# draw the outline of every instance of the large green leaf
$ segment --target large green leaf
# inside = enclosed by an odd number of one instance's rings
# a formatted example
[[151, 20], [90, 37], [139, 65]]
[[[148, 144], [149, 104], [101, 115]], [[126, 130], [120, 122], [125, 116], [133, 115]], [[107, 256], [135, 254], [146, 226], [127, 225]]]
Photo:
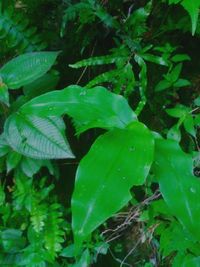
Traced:
[[88, 154], [84, 157], [79, 166], [76, 175], [75, 188], [72, 200], [73, 228], [76, 244], [80, 244], [82, 240], [86, 237], [103, 222], [123, 207], [131, 198], [130, 190], [133, 185], [139, 185], [143, 184], [148, 173], [153, 159], [154, 144], [154, 140], [149, 130], [141, 123], [137, 122], [133, 122], [126, 129], [114, 129], [99, 137], [93, 145]]
[[25, 114], [32, 114], [42, 116], [59, 116], [65, 113], [72, 117], [75, 121], [78, 131], [81, 132], [87, 129], [95, 127], [99, 127], [107, 129], [110, 129], [115, 127], [120, 128], [124, 128], [127, 124], [136, 119], [136, 116], [129, 106], [125, 98], [121, 96], [112, 93], [102, 87], [96, 87], [92, 89], [88, 89], [77, 86], [71, 86], [59, 91], [54, 91], [35, 98], [30, 101], [21, 107], [21, 112]]
[[30, 83], [42, 76], [49, 70], [55, 61], [58, 55], [58, 52], [31, 52], [33, 53], [29, 53], [21, 55], [13, 59], [3, 66], [0, 70], [0, 76], [5, 84], [7, 85], [9, 89], [16, 89], [21, 87], [22, 86]]
[[185, 9], [189, 14], [191, 19], [192, 25], [192, 32], [193, 36], [196, 30], [199, 14], [200, 0], [169, 0], [169, 4], [176, 4], [180, 3]]
[[10, 116], [7, 120], [5, 124], [5, 136], [8, 143], [15, 151], [19, 153], [32, 158], [43, 159], [69, 158], [73, 158], [74, 157], [66, 140], [64, 134], [64, 125], [61, 119], [55, 118], [42, 118], [35, 116], [25, 116], [21, 114], [17, 113]]
[[200, 224], [199, 220], [200, 216], [200, 182], [193, 174], [193, 161], [191, 156], [183, 152], [176, 141], [160, 139], [156, 139], [155, 146], [155, 174], [159, 182], [161, 192], [172, 213], [176, 216], [185, 228], [189, 231], [192, 236], [198, 240], [200, 239], [200, 234], [199, 230]]
[[199, 14], [200, 0], [183, 0], [181, 3], [181, 4], [189, 14], [191, 19], [192, 25], [192, 33], [194, 36], [194, 34], [196, 30]]

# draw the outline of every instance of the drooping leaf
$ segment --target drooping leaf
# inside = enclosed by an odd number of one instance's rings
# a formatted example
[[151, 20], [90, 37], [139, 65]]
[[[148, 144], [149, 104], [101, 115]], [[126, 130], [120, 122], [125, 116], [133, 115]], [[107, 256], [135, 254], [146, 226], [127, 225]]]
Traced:
[[183, 152], [176, 141], [160, 139], [156, 139], [155, 146], [155, 175], [158, 180], [163, 197], [169, 207], [171, 211], [178, 219], [182, 224], [190, 233], [194, 238], [199, 240], [200, 234], [198, 230], [199, 228], [200, 204], [200, 182], [193, 174], [193, 161], [191, 156]]
[[59, 53], [57, 52], [33, 52], [31, 53], [27, 53], [19, 56], [13, 59], [3, 66], [0, 70], [0, 76], [5, 84], [7, 85], [9, 89], [17, 89], [24, 85], [28, 84], [32, 82], [45, 74], [51, 67], [54, 63]]
[[35, 98], [30, 101], [24, 105], [20, 108], [21, 112], [25, 114], [32, 114], [42, 116], [59, 116], [66, 113], [73, 118], [78, 125], [78, 131], [81, 132], [85, 130], [90, 128], [99, 127], [107, 129], [116, 128], [124, 128], [127, 124], [136, 119], [136, 116], [132, 110], [129, 106], [125, 98], [121, 96], [112, 93], [107, 90], [103, 87], [96, 87], [92, 89], [88, 89], [77, 86], [71, 86], [59, 91], [54, 91]]
[[169, 4], [176, 4], [180, 3], [185, 9], [189, 14], [191, 19], [192, 25], [192, 34], [194, 35], [196, 30], [199, 14], [200, 0], [181, 0], [169, 0]]
[[142, 124], [138, 122], [133, 122], [125, 129], [117, 129], [110, 131], [104, 135], [99, 137], [94, 144], [89, 152], [80, 163], [76, 176], [75, 188], [72, 200], [73, 228], [75, 239], [78, 244], [103, 222], [110, 217], [128, 203], [131, 198], [130, 190], [133, 185], [139, 185], [143, 184], [148, 173], [153, 159], [154, 141], [150, 131]]
[[6, 121], [4, 130], [6, 139], [9, 145], [17, 152], [21, 154], [32, 158], [43, 159], [68, 158], [72, 158], [74, 157], [66, 140], [63, 132], [63, 128], [62, 123], [58, 124], [58, 118], [42, 118], [35, 116], [27, 116], [17, 113], [10, 116]]
[[191, 19], [192, 25], [192, 33], [194, 36], [196, 29], [199, 15], [200, 1], [200, 0], [192, 0], [194, 1], [187, 0], [183, 0], [181, 3], [181, 4], [189, 14]]
[[20, 163], [20, 168], [23, 172], [23, 173], [29, 177], [33, 177], [33, 175], [37, 173], [41, 168], [42, 167], [47, 167], [50, 173], [51, 174], [53, 175], [54, 174], [53, 171], [54, 170], [52, 166], [50, 161], [46, 160], [38, 160], [26, 157], [23, 157]]

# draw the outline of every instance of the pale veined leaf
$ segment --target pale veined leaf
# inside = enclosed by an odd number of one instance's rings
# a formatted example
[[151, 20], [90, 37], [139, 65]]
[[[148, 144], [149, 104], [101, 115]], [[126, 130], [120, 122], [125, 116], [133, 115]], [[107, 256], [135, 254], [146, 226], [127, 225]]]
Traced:
[[3, 81], [9, 89], [17, 89], [24, 85], [28, 84], [32, 82], [45, 74], [51, 67], [54, 63], [59, 53], [60, 52], [31, 52], [33, 53], [29, 53], [21, 55], [13, 59], [4, 65], [0, 70], [0, 77], [1, 77]]
[[6, 121], [4, 130], [6, 139], [9, 145], [17, 152], [21, 154], [32, 158], [43, 159], [69, 158], [74, 158], [73, 154], [70, 149], [69, 145], [64, 135], [63, 126], [61, 119], [50, 117], [52, 118], [42, 118], [35, 116], [27, 116], [17, 113], [10, 116]]

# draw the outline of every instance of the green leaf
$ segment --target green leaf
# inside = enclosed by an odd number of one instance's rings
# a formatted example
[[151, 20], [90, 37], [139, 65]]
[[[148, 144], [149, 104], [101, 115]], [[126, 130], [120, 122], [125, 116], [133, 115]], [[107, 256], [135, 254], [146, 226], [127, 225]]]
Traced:
[[68, 65], [72, 68], [80, 68], [90, 66], [103, 65], [108, 64], [112, 64], [117, 63], [121, 60], [126, 60], [126, 57], [121, 57], [113, 55], [107, 55], [105, 56], [93, 57], [86, 59], [80, 61], [74, 64], [72, 64]]
[[141, 55], [142, 58], [147, 61], [163, 66], [168, 66], [168, 64], [167, 60], [166, 60], [162, 57], [161, 57], [151, 54], [146, 53], [146, 54]]
[[4, 251], [6, 252], [13, 253], [20, 251], [23, 248], [25, 244], [25, 240], [22, 236], [22, 231], [15, 229], [6, 229], [0, 233], [0, 239], [2, 243]]
[[176, 63], [184, 61], [188, 61], [192, 59], [186, 54], [177, 54], [171, 58], [172, 61]]
[[174, 140], [178, 142], [180, 142], [181, 138], [181, 133], [179, 127], [179, 126], [180, 125], [176, 124], [171, 128], [170, 128], [167, 134], [167, 138], [170, 139]]
[[7, 156], [6, 161], [7, 169], [7, 173], [11, 171], [12, 169], [16, 168], [16, 167], [19, 163], [21, 159], [22, 156], [20, 156], [22, 155], [14, 151], [10, 151]]
[[20, 108], [21, 112], [25, 114], [31, 114], [38, 115], [43, 117], [50, 116], [59, 116], [66, 113], [74, 119], [78, 128], [78, 132], [84, 131], [90, 128], [99, 127], [107, 129], [118, 128], [123, 128], [132, 121], [136, 120], [136, 116], [132, 110], [129, 106], [125, 98], [121, 96], [112, 93], [107, 90], [103, 87], [96, 87], [91, 89], [87, 89], [77, 86], [71, 86], [59, 91], [54, 91], [35, 98], [30, 101], [24, 105]]
[[102, 223], [118, 211], [131, 200], [130, 188], [134, 185], [142, 185], [147, 177], [153, 159], [154, 143], [153, 138], [149, 130], [142, 124], [138, 122], [133, 122], [125, 129], [115, 129], [99, 137], [93, 145], [89, 152], [80, 163], [76, 175], [75, 188], [72, 200], [73, 228], [76, 244], [80, 244], [85, 237], [86, 237]]
[[189, 112], [190, 110], [189, 108], [183, 105], [179, 104], [177, 105], [173, 108], [167, 109], [164, 111], [168, 112], [166, 113], [172, 117], [177, 118], [185, 117]]
[[191, 85], [190, 81], [189, 81], [185, 79], [179, 79], [172, 85], [175, 87], [181, 87], [190, 86]]
[[182, 68], [183, 64], [181, 63], [177, 64], [172, 70], [171, 73], [166, 75], [167, 78], [166, 78], [169, 82], [174, 83], [178, 80], [179, 77], [182, 70]]
[[7, 154], [10, 150], [10, 148], [7, 143], [3, 134], [1, 135], [0, 136], [0, 157], [1, 157]]
[[184, 264], [181, 266], [186, 267], [200, 267], [200, 257], [190, 256], [186, 256], [185, 259], [184, 259], [182, 264]]
[[32, 158], [43, 159], [69, 158], [73, 158], [74, 157], [67, 142], [65, 138], [63, 129], [63, 125], [58, 118], [42, 118], [35, 116], [27, 116], [17, 113], [10, 116], [7, 120], [4, 128], [6, 139], [9, 145], [17, 152], [21, 154]]
[[21, 55], [13, 59], [3, 66], [0, 70], [0, 76], [5, 84], [7, 85], [9, 89], [16, 89], [20, 88], [20, 87], [30, 83], [42, 76], [49, 70], [54, 63], [59, 53], [57, 52], [32, 52], [34, 53], [29, 53]]
[[9, 105], [9, 98], [8, 87], [4, 84], [0, 82], [0, 102], [1, 102], [7, 105], [8, 107]]
[[185, 130], [194, 137], [196, 136], [196, 133], [194, 125], [194, 120], [191, 114], [188, 114], [185, 119], [183, 123], [184, 125]]
[[189, 14], [191, 19], [192, 25], [192, 35], [194, 35], [196, 30], [199, 14], [200, 0], [183, 0], [181, 3], [181, 4]]
[[193, 174], [193, 160], [191, 156], [183, 152], [176, 141], [160, 139], [156, 139], [155, 156], [155, 166], [154, 164], [155, 177], [157, 177], [160, 186], [160, 190], [162, 194], [164, 199], [169, 207], [173, 215], [177, 217], [184, 227], [188, 230], [195, 240], [199, 240], [200, 236], [199, 228], [200, 206], [200, 182]]
[[42, 94], [46, 93], [50, 91], [55, 90], [57, 84], [59, 79], [59, 76], [55, 74], [48, 73], [43, 76], [29, 84], [23, 87], [23, 91], [25, 95], [26, 96], [30, 99], [34, 97], [36, 97]]
[[162, 80], [156, 85], [155, 90], [155, 92], [157, 92], [165, 90], [171, 87], [172, 85], [172, 83], [166, 80]]
[[26, 176], [31, 177], [35, 174], [43, 167], [47, 167], [49, 170], [49, 172], [53, 175], [51, 168], [52, 168], [51, 163], [47, 160], [38, 160], [26, 157], [23, 157], [20, 163], [20, 168]]
[[180, 3], [185, 9], [189, 14], [191, 19], [192, 25], [192, 35], [194, 35], [197, 27], [197, 25], [199, 14], [200, 0], [182, 0], [184, 1], [176, 0], [169, 0], [169, 4], [176, 4]]

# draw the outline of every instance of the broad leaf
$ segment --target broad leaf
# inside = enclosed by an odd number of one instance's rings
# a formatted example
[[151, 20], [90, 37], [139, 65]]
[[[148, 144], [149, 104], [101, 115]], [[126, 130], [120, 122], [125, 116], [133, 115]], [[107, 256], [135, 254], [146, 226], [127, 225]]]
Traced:
[[45, 159], [68, 158], [72, 158], [74, 157], [66, 140], [64, 134], [63, 123], [57, 118], [42, 118], [35, 116], [24, 116], [21, 114], [17, 113], [10, 116], [7, 120], [5, 124], [5, 136], [9, 145], [17, 152], [21, 154], [32, 158]]
[[125, 129], [115, 129], [99, 137], [93, 145], [89, 152], [80, 163], [76, 176], [75, 188], [72, 200], [73, 228], [76, 244], [80, 244], [82, 240], [107, 219], [121, 209], [131, 198], [130, 188], [134, 185], [139, 185], [143, 184], [147, 176], [153, 159], [154, 141], [150, 131], [142, 124], [138, 122], [133, 122]]
[[193, 161], [191, 156], [183, 152], [176, 141], [160, 139], [156, 139], [155, 154], [156, 157], [155, 162], [155, 175], [158, 180], [160, 187], [161, 192], [172, 213], [177, 217], [182, 224], [193, 236], [195, 238], [199, 240], [200, 238], [199, 226], [200, 210], [200, 182], [193, 174]]
[[196, 30], [198, 19], [199, 14], [200, 0], [169, 0], [169, 4], [176, 4], [180, 3], [185, 9], [189, 14], [191, 19], [192, 25], [192, 32], [193, 36]]
[[51, 67], [54, 63], [58, 55], [58, 52], [32, 52], [34, 53], [29, 53], [21, 55], [13, 59], [3, 66], [0, 70], [0, 76], [9, 89], [17, 89], [24, 85], [28, 84], [32, 82], [45, 74]]
[[87, 89], [77, 86], [71, 86], [59, 91], [54, 91], [35, 98], [30, 101], [21, 107], [20, 111], [26, 114], [32, 114], [42, 116], [59, 116], [66, 113], [74, 119], [79, 132], [81, 132], [87, 129], [95, 127], [99, 127], [107, 129], [110, 129], [115, 127], [119, 128], [123, 128], [132, 121], [136, 119], [136, 116], [129, 106], [125, 98], [121, 96], [112, 93], [102, 87], [98, 87], [91, 89]]
[[192, 25], [192, 33], [194, 36], [196, 29], [199, 15], [200, 1], [200, 0], [183, 0], [181, 3], [181, 4], [189, 14], [191, 19]]

